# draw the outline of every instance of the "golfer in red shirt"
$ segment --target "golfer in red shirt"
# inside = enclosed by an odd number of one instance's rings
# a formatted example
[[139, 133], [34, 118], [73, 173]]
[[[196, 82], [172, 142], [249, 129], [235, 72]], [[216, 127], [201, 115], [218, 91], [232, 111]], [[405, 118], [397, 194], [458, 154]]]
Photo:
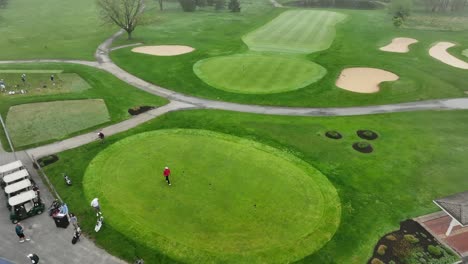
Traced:
[[169, 178], [169, 177], [171, 173], [170, 169], [167, 167], [165, 167], [163, 174], [166, 180], [166, 181], [170, 187], [171, 184]]

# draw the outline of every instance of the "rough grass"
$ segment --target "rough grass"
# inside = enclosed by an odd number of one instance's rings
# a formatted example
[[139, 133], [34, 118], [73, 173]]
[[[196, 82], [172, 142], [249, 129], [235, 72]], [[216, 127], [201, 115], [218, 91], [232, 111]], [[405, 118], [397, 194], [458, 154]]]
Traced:
[[[203, 130], [163, 130], [135, 135], [115, 143], [93, 159], [84, 176], [84, 186], [88, 201], [99, 196], [107, 224], [137, 241], [145, 241], [148, 246], [167, 253], [171, 257], [186, 262], [195, 263], [285, 263], [308, 255], [320, 248], [330, 239], [339, 224], [340, 206], [335, 189], [322, 174], [292, 155], [253, 141]], [[172, 186], [167, 186], [161, 171], [168, 165], [172, 170]]]
[[285, 12], [265, 25], [243, 37], [243, 41], [248, 45], [249, 49], [256, 51], [264, 51], [302, 53], [310, 53], [328, 49], [335, 38], [335, 25], [346, 18], [346, 15], [340, 13], [327, 11], [303, 10], [294, 10]]
[[65, 4], [60, 0], [10, 0], [5, 8], [0, 10], [0, 48], [1, 52], [0, 59], [24, 59], [47, 58], [69, 58], [94, 60], [93, 55], [98, 45], [118, 29], [113, 27], [103, 26], [94, 0], [69, 1]]
[[291, 58], [277, 55], [275, 56], [270, 56], [255, 54], [241, 54], [232, 56], [214, 57], [197, 62], [194, 66], [194, 72], [204, 81], [214, 87], [231, 92], [251, 94], [263, 94], [284, 92], [299, 89], [319, 80], [326, 74], [326, 69], [315, 63], [299, 58]]
[[[6, 87], [5, 89], [5, 93], [0, 93], [0, 96], [14, 97], [17, 96], [26, 96], [26, 94], [17, 94], [22, 90], [27, 91], [27, 96], [36, 95], [41, 95], [63, 93], [80, 92], [92, 87], [76, 73], [62, 73], [58, 70], [47, 72], [48, 71], [37, 72], [33, 70], [25, 71], [14, 70], [12, 71], [0, 71], [0, 79], [3, 79]], [[22, 83], [21, 76], [24, 72], [26, 75], [26, 82]], [[7, 91], [15, 91], [15, 95], [9, 95]], [[54, 81], [49, 80], [52, 73], [54, 76]]]
[[468, 17], [464, 16], [457, 16], [442, 14], [429, 14], [417, 13], [409, 16], [405, 21], [402, 28], [416, 29], [423, 30], [437, 30], [460, 31], [464, 31], [468, 30]]
[[[135, 241], [107, 224], [96, 237], [94, 230], [95, 215], [89, 205], [89, 198], [84, 196], [81, 182], [86, 168], [93, 158], [110, 144], [130, 135], [156, 129], [181, 128], [206, 129], [255, 140], [291, 153], [314, 166], [330, 180], [338, 191], [342, 206], [342, 219], [339, 228], [331, 240], [322, 249], [298, 262], [319, 264], [340, 263], [360, 264], [368, 261], [376, 242], [384, 235], [398, 228], [400, 221], [439, 210], [431, 200], [466, 190], [467, 178], [468, 139], [465, 134], [468, 129], [468, 111], [432, 111], [349, 117], [287, 117], [244, 114], [220, 111], [197, 110], [170, 113], [129, 131], [108, 138], [107, 144], [94, 143], [59, 154], [60, 161], [45, 167], [49, 176], [61, 195], [82, 221], [86, 232], [110, 252], [129, 261], [133, 260], [136, 255], [143, 257], [147, 263], [175, 263], [162, 252], [145, 246], [146, 241]], [[359, 129], [371, 129], [379, 133], [379, 139], [373, 143], [375, 150], [372, 154], [362, 155], [352, 149], [352, 143], [359, 139], [355, 132]], [[343, 134], [343, 139], [335, 141], [323, 136], [327, 130], [336, 130]], [[72, 189], [66, 186], [60, 174], [67, 171], [76, 183]], [[161, 169], [155, 169], [154, 178], [161, 180]]]
[[89, 100], [81, 100], [59, 101], [38, 103], [24, 104], [11, 107], [7, 114], [6, 123], [14, 146], [23, 146], [54, 139], [59, 139], [78, 131], [104, 123], [110, 120], [109, 114], [103, 100], [91, 99]]

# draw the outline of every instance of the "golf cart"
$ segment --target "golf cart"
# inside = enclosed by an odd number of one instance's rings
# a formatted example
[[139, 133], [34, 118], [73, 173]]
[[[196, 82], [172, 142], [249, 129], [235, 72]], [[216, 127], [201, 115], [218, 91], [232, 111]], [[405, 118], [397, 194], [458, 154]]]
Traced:
[[6, 175], [16, 171], [24, 168], [24, 167], [21, 161], [19, 160], [13, 162], [0, 166], [0, 176], [2, 177]]
[[23, 169], [3, 176], [1, 183], [2, 188], [5, 188], [6, 186], [14, 183], [21, 180], [28, 179], [30, 178], [29, 175], [28, 171], [25, 169]]
[[22, 192], [29, 190], [33, 188], [33, 186], [30, 180], [29, 179], [25, 179], [23, 180], [22, 180], [12, 184], [6, 186], [4, 190], [6, 195], [8, 199]]
[[23, 219], [36, 215], [40, 214], [45, 210], [45, 206], [37, 195], [35, 191], [29, 190], [19, 194], [8, 199], [9, 206], [11, 206], [10, 211], [10, 219], [12, 223], [16, 223]]

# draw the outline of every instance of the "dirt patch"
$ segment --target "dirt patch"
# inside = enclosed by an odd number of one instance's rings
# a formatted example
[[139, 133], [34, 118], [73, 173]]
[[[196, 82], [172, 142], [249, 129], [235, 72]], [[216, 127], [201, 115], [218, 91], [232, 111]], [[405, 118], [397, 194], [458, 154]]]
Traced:
[[[52, 155], [46, 156], [41, 158], [37, 160], [37, 163], [42, 167], [44, 167], [53, 163], [54, 163], [59, 160], [58, 156], [53, 154]], [[33, 163], [33, 167], [36, 169], [38, 169], [38, 167], [36, 163]]]
[[369, 140], [373, 140], [378, 138], [378, 134], [373, 131], [369, 130], [359, 130], [356, 132], [359, 137], [363, 139]]
[[395, 81], [399, 79], [399, 77], [393, 73], [384, 70], [373, 68], [358, 67], [354, 68], [348, 68], [343, 70], [340, 75], [336, 82], [336, 86], [343, 89], [354, 92], [361, 93], [374, 93], [380, 91], [379, 85], [381, 82], [388, 81]]
[[357, 142], [352, 145], [353, 149], [362, 153], [369, 153], [373, 152], [373, 148], [372, 145], [367, 142]]
[[394, 38], [391, 43], [385, 46], [380, 48], [380, 50], [388, 52], [405, 53], [409, 52], [409, 45], [419, 42], [415, 39], [411, 38]]
[[451, 47], [455, 46], [455, 44], [450, 42], [438, 42], [437, 44], [430, 48], [429, 53], [430, 56], [446, 64], [457, 68], [464, 69], [468, 69], [468, 63], [453, 56], [447, 52], [447, 49]]
[[441, 263], [452, 263], [458, 258], [453, 255], [453, 253], [447, 250], [427, 231], [418, 223], [412, 220], [407, 220], [400, 223], [400, 229], [385, 235], [379, 240], [374, 249], [373, 256], [369, 259], [368, 264], [375, 263], [433, 263], [437, 260]]
[[128, 113], [133, 116], [146, 112], [155, 108], [156, 107], [150, 106], [138, 106], [136, 107], [135, 107], [128, 109]]
[[342, 137], [342, 136], [339, 132], [335, 131], [328, 131], [325, 133], [326, 137], [333, 139], [341, 139]]
[[133, 48], [132, 51], [133, 52], [146, 54], [160, 56], [174, 56], [189, 53], [195, 50], [194, 48], [188, 46], [178, 45], [159, 45], [157, 46], [145, 46]]

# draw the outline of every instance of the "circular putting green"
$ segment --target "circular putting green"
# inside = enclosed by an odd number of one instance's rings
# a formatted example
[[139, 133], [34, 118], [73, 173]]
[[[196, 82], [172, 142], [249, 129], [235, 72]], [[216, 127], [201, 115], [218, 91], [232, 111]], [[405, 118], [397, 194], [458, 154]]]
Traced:
[[238, 55], [215, 57], [202, 60], [197, 62], [194, 66], [194, 72], [199, 78], [211, 86], [216, 88], [235, 93], [254, 94], [267, 94], [284, 92], [296, 90], [307, 86], [321, 79], [326, 73], [326, 69], [319, 65], [310, 61], [304, 59], [279, 56], [275, 56], [252, 54], [240, 54]]
[[[99, 197], [107, 224], [131, 238], [180, 261], [195, 263], [285, 263], [302, 258], [315, 252], [330, 240], [339, 225], [341, 211], [340, 202], [335, 189], [325, 176], [305, 162], [286, 152], [249, 140], [204, 130], [172, 129], [142, 133], [124, 139], [106, 148], [93, 159], [86, 171], [83, 184], [88, 199]], [[162, 172], [166, 165], [172, 169], [171, 186], [166, 185]]]

